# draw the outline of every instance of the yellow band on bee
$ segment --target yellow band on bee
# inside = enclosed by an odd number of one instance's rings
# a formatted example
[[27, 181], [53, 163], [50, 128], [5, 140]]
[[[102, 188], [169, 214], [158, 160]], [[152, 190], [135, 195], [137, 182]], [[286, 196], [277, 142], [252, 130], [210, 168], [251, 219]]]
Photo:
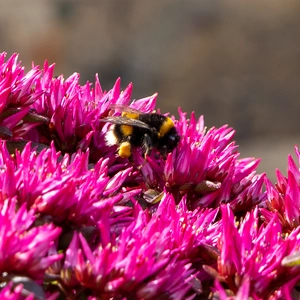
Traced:
[[135, 113], [124, 112], [123, 111], [122, 116], [125, 117], [132, 119], [138, 119], [139, 118], [139, 114]]
[[131, 155], [131, 146], [129, 142], [123, 142], [120, 146], [118, 152], [119, 156], [122, 158], [129, 158]]
[[133, 126], [129, 125], [122, 125], [121, 124], [120, 129], [124, 136], [128, 136], [132, 134], [133, 130]]
[[170, 129], [174, 127], [174, 124], [171, 118], [167, 117], [166, 117], [165, 121], [162, 124], [159, 131], [158, 136], [159, 137], [161, 138], [162, 137], [170, 131]]

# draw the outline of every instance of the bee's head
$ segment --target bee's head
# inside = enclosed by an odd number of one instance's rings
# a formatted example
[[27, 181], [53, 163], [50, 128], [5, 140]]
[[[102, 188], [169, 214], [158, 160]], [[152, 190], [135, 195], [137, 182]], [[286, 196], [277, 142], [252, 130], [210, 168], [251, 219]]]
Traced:
[[164, 156], [168, 153], [173, 151], [176, 147], [178, 144], [180, 140], [180, 137], [177, 132], [175, 128], [176, 127], [172, 127], [166, 135], [160, 140], [160, 144], [159, 147], [157, 147], [161, 154]]
[[169, 132], [166, 137], [167, 139], [166, 143], [167, 147], [167, 152], [171, 152], [178, 144], [180, 140], [180, 137], [177, 132], [174, 126]]

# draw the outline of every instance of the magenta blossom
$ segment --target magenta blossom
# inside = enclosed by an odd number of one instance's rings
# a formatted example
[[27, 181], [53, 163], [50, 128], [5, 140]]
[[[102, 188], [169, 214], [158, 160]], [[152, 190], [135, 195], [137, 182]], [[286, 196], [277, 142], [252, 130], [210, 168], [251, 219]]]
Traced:
[[58, 154], [52, 145], [49, 150], [44, 149], [39, 155], [31, 151], [29, 143], [21, 154], [17, 152], [15, 157], [11, 157], [7, 151], [4, 144], [0, 144], [0, 162], [3, 166], [1, 171], [0, 188], [0, 199], [4, 200], [15, 196], [20, 204], [26, 203], [27, 207], [33, 209], [38, 213], [52, 216], [54, 221], [57, 223], [68, 220], [79, 225], [89, 225], [96, 224], [106, 205], [111, 209], [114, 204], [119, 203], [119, 204], [128, 202], [130, 198], [141, 192], [137, 189], [121, 189], [123, 182], [131, 171], [130, 168], [119, 172], [110, 178], [107, 174], [107, 160], [100, 160], [95, 164], [93, 169], [88, 170], [88, 152], [75, 154], [71, 160], [67, 155], [63, 158], [59, 158], [59, 152]]
[[23, 295], [23, 286], [22, 284], [18, 285], [14, 288], [12, 288], [12, 284], [9, 284], [0, 291], [0, 299], [15, 300], [34, 300], [34, 295], [33, 293], [26, 296]]
[[[146, 157], [140, 147], [135, 147], [129, 160], [119, 157], [117, 147], [106, 144], [106, 138], [112, 124], [105, 122], [108, 116], [121, 116], [118, 106], [128, 106], [149, 114], [155, 110], [157, 94], [131, 102], [132, 83], [122, 91], [120, 79], [107, 91], [103, 90], [96, 75], [94, 86], [89, 82], [82, 86], [79, 82], [80, 75], [76, 73], [65, 79], [61, 76], [54, 77], [54, 66], [45, 62], [43, 69], [35, 66], [26, 74], [15, 53], [6, 62], [4, 52], [0, 57], [0, 211], [0, 298], [17, 299], [64, 299], [205, 299], [291, 299], [294, 287], [299, 279], [300, 171], [290, 156], [287, 179], [277, 170], [278, 182], [274, 185], [262, 174], [255, 173], [260, 159], [242, 158], [233, 139], [235, 131], [227, 126], [205, 129], [203, 117], [196, 119], [193, 113], [188, 117], [179, 108], [179, 119], [172, 117], [177, 133], [182, 138], [176, 148], [165, 157], [154, 148]], [[296, 147], [296, 155], [300, 161], [300, 153]]]
[[91, 295], [101, 295], [106, 299], [123, 295], [130, 299], [134, 298], [143, 299], [153, 299], [160, 294], [168, 298], [181, 299], [193, 286], [191, 263], [200, 263], [204, 247], [208, 244], [216, 246], [220, 230], [220, 223], [213, 223], [216, 217], [217, 211], [208, 211], [193, 213], [188, 211], [183, 201], [177, 209], [173, 198], [169, 195], [165, 195], [161, 201], [158, 208], [152, 217], [146, 212], [140, 209], [138, 205], [135, 206], [136, 218], [134, 222], [122, 231], [120, 235], [116, 236], [110, 232], [111, 225], [104, 217], [100, 222], [102, 241], [93, 251], [81, 235], [75, 235], [68, 249], [62, 275], [65, 285], [70, 287], [79, 285], [90, 290]]
[[[5, 272], [9, 274], [12, 273], [25, 275], [37, 280], [43, 280], [45, 272], [49, 266], [63, 257], [63, 254], [52, 255], [48, 255], [48, 251], [55, 243], [61, 231], [59, 228], [56, 228], [51, 224], [41, 226], [33, 227], [33, 222], [35, 221], [34, 212], [32, 211], [27, 212], [25, 205], [22, 205], [16, 213], [16, 203], [15, 199], [9, 199], [1, 203], [0, 218], [1, 229], [0, 232], [0, 273], [3, 274]], [[46, 235], [48, 239], [44, 239]]]
[[[137, 152], [134, 159], [133, 169], [124, 181], [125, 187], [133, 186], [146, 192], [150, 188], [161, 192], [165, 188], [174, 195], [177, 202], [186, 194], [189, 210], [198, 207], [216, 207], [221, 203], [231, 203], [231, 207], [236, 211], [242, 212], [264, 201], [265, 196], [262, 192], [263, 175], [255, 175], [255, 170], [260, 160], [251, 159], [238, 159], [237, 147], [232, 140], [234, 131], [226, 126], [219, 128], [212, 128], [206, 132], [202, 116], [197, 122], [192, 113], [190, 121], [186, 118], [185, 114], [179, 111], [180, 121], [175, 123], [178, 133], [182, 136], [181, 143], [168, 157], [166, 161], [154, 153], [145, 162], [143, 157]], [[36, 114], [47, 119], [38, 128], [34, 122], [32, 128], [28, 129], [24, 137], [38, 143], [48, 145], [54, 140], [56, 149], [66, 153], [74, 154], [78, 149], [89, 151], [89, 163], [96, 163], [102, 158], [107, 159], [108, 175], [115, 175], [119, 170], [129, 169], [132, 164], [116, 155], [116, 148], [106, 146], [104, 137], [111, 124], [100, 122], [111, 112], [110, 105], [115, 104], [129, 105], [133, 108], [146, 112], [151, 112], [155, 109], [156, 95], [142, 99], [130, 104], [130, 98], [132, 90], [131, 84], [122, 92], [120, 88], [120, 80], [118, 80], [112, 89], [107, 92], [103, 91], [97, 76], [94, 89], [89, 83], [81, 87], [79, 83], [79, 74], [75, 74], [64, 80], [62, 76], [53, 79], [54, 65], [49, 66], [46, 61], [43, 72], [29, 72], [26, 78], [21, 71], [19, 82], [24, 82], [24, 86], [38, 94], [38, 97], [34, 97], [28, 102], [20, 101], [23, 105], [29, 103]], [[17, 57], [13, 56], [6, 64], [6, 70], [14, 71]], [[63, 194], [76, 187], [78, 182], [70, 181]], [[12, 120], [19, 122], [15, 115]], [[22, 100], [25, 97], [22, 89]], [[65, 180], [58, 184], [64, 184]]]
[[[277, 169], [277, 182], [275, 187], [270, 180], [266, 178], [266, 182], [267, 192], [268, 201], [266, 202], [268, 209], [261, 209], [262, 213], [268, 222], [273, 217], [273, 213], [277, 211], [281, 223], [287, 232], [289, 232], [300, 225], [300, 174], [299, 167], [297, 167], [291, 155], [288, 155], [288, 174], [287, 178], [283, 176], [281, 172]], [[300, 160], [300, 153], [297, 146], [295, 148], [295, 152], [299, 162]]]
[[44, 91], [35, 91], [35, 83], [41, 74], [37, 67], [34, 68], [26, 74], [24, 74], [24, 67], [22, 67], [18, 61], [18, 55], [14, 54], [5, 62], [6, 53], [1, 53], [0, 56], [0, 131], [0, 137], [4, 139], [13, 139], [22, 137], [32, 129], [48, 120], [45, 116], [38, 115], [30, 105], [40, 98]]
[[[150, 221], [148, 226], [149, 216], [144, 212], [136, 207], [138, 215], [136, 221], [122, 231], [121, 235], [115, 239], [113, 236], [104, 244], [100, 244], [93, 252], [92, 250], [81, 235], [74, 235], [72, 242], [68, 250], [62, 276], [66, 286], [80, 285], [90, 290], [91, 295], [97, 296], [101, 296], [105, 299], [122, 296], [128, 299], [138, 298], [139, 299], [154, 299], [156, 295], [160, 295], [164, 294], [168, 297], [174, 297], [180, 300], [190, 288], [189, 279], [191, 274], [190, 265], [186, 259], [179, 260], [180, 252], [174, 250], [176, 249], [174, 243], [171, 238], [172, 234], [168, 228], [161, 232], [162, 227], [155, 223]], [[104, 228], [108, 230], [109, 223]], [[175, 224], [168, 224], [174, 228]], [[175, 235], [178, 231], [173, 231]]]
[[[0, 292], [0, 299], [13, 300], [30, 300], [39, 299], [56, 300], [58, 296], [57, 292], [53, 294], [48, 294], [44, 293], [41, 287], [36, 285], [32, 282], [28, 281], [24, 284], [23, 283], [19, 283], [19, 280], [22, 280], [21, 277], [17, 279], [15, 283], [14, 281], [14, 287], [11, 282], [4, 287]], [[27, 288], [24, 288], [26, 284]], [[30, 284], [27, 283], [30, 282]], [[32, 290], [29, 289], [32, 288]]]
[[265, 175], [255, 175], [255, 170], [260, 161], [252, 158], [242, 159], [238, 159], [237, 147], [232, 140], [234, 131], [226, 126], [219, 128], [212, 128], [206, 132], [202, 116], [197, 122], [193, 113], [189, 122], [183, 113], [179, 109], [180, 121], [175, 123], [178, 132], [182, 137], [181, 141], [177, 148], [173, 152], [169, 154], [166, 161], [162, 159], [156, 159], [154, 155], [150, 156], [145, 164], [139, 154], [135, 157], [138, 164], [142, 165], [141, 171], [146, 187], [160, 191], [165, 188], [174, 195], [177, 202], [179, 202], [183, 195], [187, 196], [189, 209], [193, 209], [197, 207], [217, 207], [222, 203], [230, 203], [231, 207], [236, 211], [241, 211], [249, 209], [264, 201], [265, 195], [262, 190]]
[[[32, 105], [38, 113], [47, 117], [50, 121], [39, 128], [39, 138], [35, 141], [50, 144], [51, 139], [55, 141], [56, 148], [64, 153], [74, 153], [77, 149], [86, 150], [89, 146], [91, 155], [90, 160], [94, 162], [98, 161], [100, 157], [108, 152], [113, 153], [105, 144], [105, 131], [109, 124], [101, 123], [99, 120], [104, 118], [108, 113], [112, 104], [116, 104], [129, 105], [132, 91], [132, 83], [122, 92], [120, 88], [120, 79], [117, 80], [113, 88], [107, 92], [103, 91], [97, 76], [96, 75], [95, 87], [91, 88], [90, 82], [83, 86], [79, 85], [79, 74], [76, 73], [65, 80], [61, 77], [53, 78], [54, 65], [49, 66], [45, 62], [43, 75], [36, 83], [37, 89], [44, 92], [38, 100]], [[131, 106], [146, 111], [152, 111], [155, 106], [156, 95], [151, 96], [137, 102]]]
[[225, 290], [217, 279], [215, 282], [215, 293], [220, 300], [249, 300], [249, 296], [250, 280], [246, 277], [245, 277], [238, 290], [235, 296], [232, 291], [228, 290]]
[[220, 282], [226, 284], [231, 292], [235, 295], [241, 289], [246, 280], [250, 282], [249, 296], [255, 299], [280, 299], [282, 293], [290, 292], [296, 282], [300, 277], [299, 271], [297, 267], [286, 267], [282, 265], [282, 259], [300, 248], [299, 228], [293, 231], [287, 236], [282, 235], [282, 229], [278, 218], [276, 214], [267, 226], [261, 225], [259, 227], [258, 208], [248, 213], [243, 221], [237, 226], [235, 222], [233, 214], [229, 207], [224, 205], [222, 208], [223, 232], [219, 242], [220, 257], [218, 263], [218, 274], [216, 277]]

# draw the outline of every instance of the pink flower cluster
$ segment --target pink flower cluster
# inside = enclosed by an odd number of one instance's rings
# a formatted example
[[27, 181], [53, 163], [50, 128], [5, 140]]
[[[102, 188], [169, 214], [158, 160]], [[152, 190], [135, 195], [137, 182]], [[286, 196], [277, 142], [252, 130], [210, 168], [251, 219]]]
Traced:
[[[277, 171], [278, 182], [274, 185], [265, 175], [255, 173], [260, 159], [241, 158], [234, 140], [234, 130], [227, 126], [205, 129], [203, 116], [196, 120], [193, 112], [189, 118], [179, 108], [179, 120], [172, 117], [178, 134], [182, 137], [177, 147], [164, 158], [154, 149], [146, 158], [137, 148], [130, 159], [119, 158], [116, 147], [106, 145], [105, 136], [112, 124], [100, 121], [111, 114], [113, 105], [126, 105], [150, 114], [155, 108], [157, 95], [131, 102], [132, 84], [122, 91], [119, 78], [111, 90], [103, 91], [97, 76], [94, 84], [79, 85], [79, 74], [74, 74], [65, 80], [62, 76], [54, 77], [54, 65], [45, 64], [42, 70], [36, 65], [26, 74], [16, 53], [6, 60], [6, 53], [1, 53], [0, 59], [0, 299], [250, 299], [293, 299], [297, 293], [297, 284], [300, 278], [300, 171], [293, 159], [288, 157], [288, 177]], [[300, 153], [296, 147], [296, 154], [299, 161]]]

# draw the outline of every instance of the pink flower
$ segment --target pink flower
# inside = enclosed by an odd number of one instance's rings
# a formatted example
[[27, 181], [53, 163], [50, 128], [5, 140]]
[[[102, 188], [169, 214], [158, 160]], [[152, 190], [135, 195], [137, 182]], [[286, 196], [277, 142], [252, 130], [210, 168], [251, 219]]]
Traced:
[[250, 281], [247, 277], [245, 277], [238, 290], [235, 296], [232, 292], [232, 291], [224, 289], [218, 280], [215, 281], [215, 292], [217, 295], [218, 299], [223, 300], [247, 300], [249, 299], [249, 295]]
[[38, 92], [35, 88], [35, 84], [41, 73], [36, 66], [26, 74], [24, 74], [24, 68], [18, 62], [18, 55], [14, 54], [5, 62], [6, 53], [1, 53], [0, 56], [0, 137], [4, 139], [21, 138], [30, 130], [43, 123], [49, 120], [44, 116], [38, 115], [30, 106], [44, 93], [40, 89]]
[[300, 227], [293, 231], [287, 236], [282, 236], [282, 229], [276, 213], [267, 226], [259, 225], [258, 212], [258, 208], [248, 213], [243, 221], [238, 225], [235, 224], [234, 216], [228, 205], [220, 207], [222, 211], [223, 231], [219, 244], [220, 256], [218, 262], [218, 273], [217, 277], [220, 282], [226, 283], [230, 291], [235, 295], [242, 287], [243, 283], [246, 280], [250, 282], [249, 296], [255, 299], [280, 299], [279, 295], [286, 293], [288, 288], [290, 293], [296, 281], [300, 276], [297, 267], [287, 267], [282, 265], [282, 260], [289, 255], [298, 249], [300, 245], [299, 233]]
[[9, 284], [3, 288], [0, 292], [0, 299], [15, 300], [33, 300], [35, 299], [35, 295], [33, 293], [27, 296], [23, 296], [23, 286], [22, 284], [15, 286], [17, 287], [12, 288], [12, 284]]
[[213, 223], [218, 211], [205, 211], [197, 214], [187, 211], [184, 202], [177, 209], [173, 198], [169, 195], [165, 195], [161, 201], [158, 208], [152, 217], [136, 205], [135, 209], [137, 217], [130, 225], [124, 228], [118, 237], [110, 233], [110, 225], [103, 217], [100, 221], [102, 242], [92, 249], [81, 235], [75, 235], [68, 249], [62, 275], [65, 285], [71, 287], [79, 284], [86, 289], [90, 290], [91, 295], [96, 296], [101, 294], [105, 298], [121, 296], [131, 298], [153, 299], [158, 295], [164, 294], [168, 297], [181, 299], [193, 285], [193, 279], [191, 267], [191, 262], [200, 260], [200, 245], [211, 244], [217, 244], [219, 225]]
[[46, 294], [43, 290], [41, 286], [39, 286], [34, 282], [26, 278], [22, 277], [16, 277], [14, 281], [7, 284], [0, 292], [0, 299], [13, 300], [27, 300], [42, 299], [53, 300], [57, 299], [58, 295], [57, 293], [51, 294]]
[[[291, 155], [288, 155], [288, 175], [286, 179], [278, 169], [277, 171], [277, 182], [275, 187], [270, 180], [266, 178], [265, 180], [267, 191], [267, 199], [266, 204], [268, 209], [260, 209], [267, 222], [269, 222], [275, 212], [277, 212], [282, 225], [285, 231], [289, 232], [296, 228], [300, 225], [300, 174], [299, 167], [297, 167]], [[300, 153], [297, 147], [294, 148], [299, 162], [300, 157]]]
[[[54, 139], [56, 148], [64, 153], [74, 153], [77, 149], [85, 150], [89, 147], [91, 155], [89, 160], [96, 163], [103, 155], [111, 156], [114, 151], [105, 145], [104, 135], [109, 125], [99, 121], [109, 114], [108, 113], [112, 104], [120, 104], [129, 105], [132, 88], [132, 83], [122, 92], [120, 88], [120, 79], [117, 80], [113, 88], [107, 92], [103, 91], [97, 76], [96, 75], [95, 88], [92, 88], [90, 83], [80, 87], [79, 80], [79, 74], [76, 73], [64, 80], [62, 76], [53, 79], [54, 65], [49, 66], [45, 62], [43, 74], [37, 83], [37, 89], [44, 92], [33, 105], [36, 111], [41, 115], [45, 116], [50, 120], [49, 124], [45, 124], [39, 128], [39, 136], [37, 141], [48, 144]], [[137, 100], [133, 107], [149, 110], [154, 109], [156, 95], [141, 100], [141, 106]]]
[[[105, 137], [112, 124], [103, 121], [106, 117], [121, 114], [115, 107], [120, 103], [150, 114], [155, 109], [157, 94], [131, 102], [132, 83], [122, 91], [120, 78], [109, 91], [103, 90], [96, 75], [94, 86], [88, 82], [82, 86], [79, 82], [79, 74], [75, 73], [68, 78], [54, 77], [54, 66], [45, 62], [43, 70], [35, 66], [26, 74], [15, 53], [6, 61], [3, 52], [0, 56], [0, 199], [0, 264], [1, 284], [0, 297], [11, 299], [55, 298], [120, 299], [186, 299], [216, 297], [223, 299], [290, 299], [291, 291], [299, 279], [300, 193], [300, 172], [293, 159], [289, 157], [287, 179], [277, 170], [278, 182], [274, 185], [262, 174], [255, 173], [260, 159], [241, 158], [234, 140], [234, 130], [227, 126], [205, 129], [203, 116], [197, 120], [192, 112], [189, 119], [179, 108], [179, 120], [171, 117], [181, 141], [165, 158], [155, 149], [145, 158], [139, 148], [134, 149], [129, 160], [118, 156], [117, 147], [106, 145]], [[296, 154], [300, 162], [300, 153], [296, 147]]]
[[252, 158], [242, 159], [238, 159], [239, 154], [237, 148], [232, 140], [234, 131], [226, 126], [219, 128], [211, 128], [206, 132], [202, 116], [196, 123], [193, 113], [189, 122], [183, 113], [179, 110], [180, 120], [175, 122], [178, 133], [182, 136], [181, 142], [175, 150], [169, 154], [166, 161], [162, 159], [158, 159], [153, 155], [144, 163], [142, 158], [138, 154], [134, 157], [138, 165], [142, 165], [141, 171], [143, 176], [142, 180], [146, 183], [146, 188], [150, 188], [156, 190], [161, 191], [165, 188], [174, 195], [177, 202], [180, 201], [183, 195], [187, 196], [188, 207], [191, 209], [198, 207], [217, 207], [222, 203], [230, 203], [231, 207], [236, 211], [244, 211], [251, 208], [265, 200], [265, 195], [262, 191], [262, 187], [265, 175], [255, 175], [255, 169], [260, 161]]
[[63, 254], [52, 255], [48, 255], [49, 250], [57, 240], [61, 231], [59, 228], [56, 228], [51, 224], [33, 227], [35, 219], [33, 211], [27, 212], [25, 207], [23, 204], [16, 213], [16, 203], [15, 199], [9, 199], [1, 203], [0, 218], [1, 229], [0, 230], [0, 272], [10, 274], [12, 273], [25, 275], [37, 280], [43, 280], [45, 271], [55, 262], [63, 258]]
[[107, 173], [107, 160], [99, 160], [92, 170], [88, 170], [88, 161], [89, 153], [79, 153], [71, 159], [66, 155], [61, 161], [58, 160], [59, 156], [52, 144], [51, 149], [45, 149], [38, 155], [32, 152], [29, 143], [24, 149], [22, 153], [16, 153], [15, 158], [11, 157], [2, 142], [0, 145], [0, 162], [2, 161], [4, 165], [1, 171], [0, 188], [0, 199], [4, 199], [16, 197], [19, 203], [26, 203], [26, 207], [34, 209], [38, 213], [45, 215], [50, 215], [57, 224], [67, 220], [77, 224], [91, 225], [96, 223], [106, 206], [112, 209], [113, 205], [119, 203], [119, 204], [128, 202], [131, 198], [139, 193], [140, 189], [130, 189], [122, 188], [122, 185], [131, 171], [131, 168], [119, 172], [110, 178]]

